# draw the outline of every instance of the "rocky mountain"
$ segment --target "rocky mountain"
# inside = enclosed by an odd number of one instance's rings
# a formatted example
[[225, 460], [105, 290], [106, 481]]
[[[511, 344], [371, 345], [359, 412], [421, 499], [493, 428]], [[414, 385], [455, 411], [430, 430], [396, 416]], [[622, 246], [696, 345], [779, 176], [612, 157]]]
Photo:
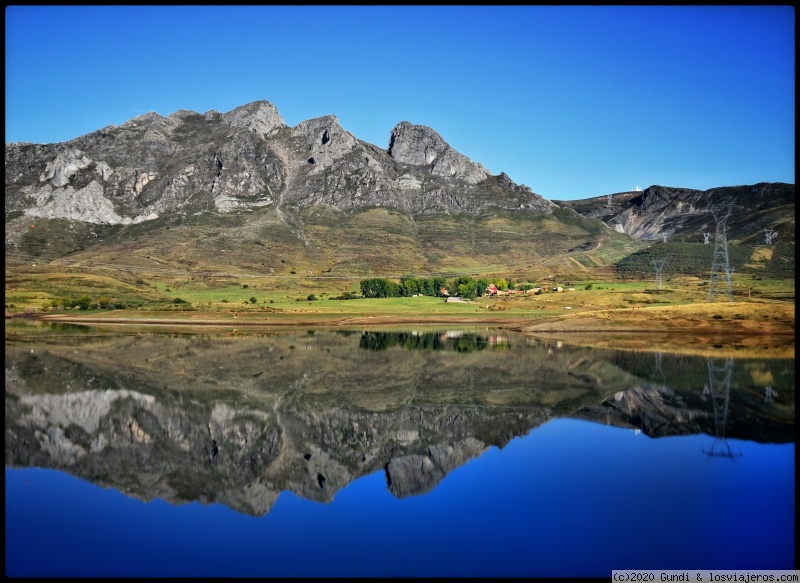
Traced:
[[62, 218], [92, 223], [129, 224], [155, 219], [166, 214], [210, 211], [226, 213], [269, 207], [284, 213], [321, 205], [340, 211], [367, 206], [389, 206], [414, 214], [449, 212], [477, 213], [491, 207], [549, 212], [555, 205], [523, 186], [515, 185], [506, 175], [492, 176], [485, 168], [452, 149], [433, 129], [401, 121], [391, 132], [388, 149], [384, 150], [360, 140], [342, 128], [334, 115], [311, 119], [289, 128], [271, 102], [261, 101], [242, 106], [226, 113], [178, 111], [166, 117], [150, 112], [118, 127], [110, 126], [63, 144], [6, 144], [6, 212], [21, 211], [28, 217]]
[[585, 270], [614, 263], [660, 237], [696, 241], [715, 228], [710, 206], [732, 197], [737, 205], [728, 220], [729, 236], [753, 244], [773, 227], [782, 241], [794, 241], [794, 185], [765, 184], [700, 191], [654, 186], [642, 191], [574, 201], [551, 201], [502, 174], [496, 175], [456, 151], [434, 129], [402, 121], [391, 131], [386, 149], [364, 142], [344, 129], [333, 114], [288, 126], [272, 103], [260, 100], [225, 113], [178, 111], [166, 117], [151, 112], [60, 144], [10, 143], [5, 147], [6, 264], [61, 268], [65, 265], [113, 266], [124, 256], [126, 273], [146, 274], [154, 269], [195, 277], [199, 272], [282, 275], [323, 273], [338, 277], [421, 275], [455, 273], [504, 273], [520, 279], [537, 276], [537, 272]]
[[765, 244], [767, 230], [772, 231], [771, 240], [795, 241], [795, 185], [783, 183], [760, 183], [754, 185], [719, 187], [704, 191], [660, 186], [650, 186], [644, 190], [619, 193], [573, 201], [553, 201], [560, 206], [572, 209], [584, 216], [599, 219], [620, 232], [641, 240], [664, 241], [704, 242], [707, 235], [713, 241], [716, 235], [718, 218], [724, 224], [726, 237], [732, 242], [751, 244]]

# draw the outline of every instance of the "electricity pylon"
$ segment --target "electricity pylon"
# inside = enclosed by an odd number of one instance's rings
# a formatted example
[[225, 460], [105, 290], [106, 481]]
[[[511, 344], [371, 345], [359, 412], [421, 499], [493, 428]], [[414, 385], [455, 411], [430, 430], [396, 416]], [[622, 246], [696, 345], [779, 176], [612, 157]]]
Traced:
[[710, 279], [708, 301], [712, 301], [717, 294], [724, 292], [730, 302], [732, 298], [731, 269], [730, 268], [725, 224], [735, 206], [731, 201], [709, 206], [716, 223], [715, 244]]
[[659, 259], [652, 259], [651, 262], [655, 269], [656, 273], [656, 277], [655, 282], [658, 289], [663, 289], [662, 276], [662, 271], [664, 266], [666, 262], [666, 258], [661, 258]]
[[[733, 366], [733, 358], [729, 357], [721, 364], [708, 357], [707, 359], [709, 382], [702, 393], [710, 396], [712, 401], [715, 431], [715, 439], [709, 451], [702, 450], [709, 457], [722, 457], [732, 459], [737, 456], [732, 451], [725, 436], [728, 417], [729, 400]], [[722, 447], [722, 452], [716, 449], [718, 445]]]
[[654, 352], [654, 358], [655, 358], [653, 371], [651, 373], [651, 378], [660, 380], [664, 380], [665, 376], [662, 369], [662, 352]]
[[771, 228], [766, 228], [765, 231], [766, 244], [771, 245], [773, 241], [773, 240], [777, 235], [777, 231]]

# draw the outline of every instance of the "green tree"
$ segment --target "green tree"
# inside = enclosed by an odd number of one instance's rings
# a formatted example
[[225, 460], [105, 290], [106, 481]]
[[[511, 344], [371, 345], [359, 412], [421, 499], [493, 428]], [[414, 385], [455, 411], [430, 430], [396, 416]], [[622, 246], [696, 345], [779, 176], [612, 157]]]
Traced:
[[474, 299], [477, 294], [477, 288], [475, 280], [469, 282], [458, 284], [458, 295], [463, 298], [470, 299]]
[[360, 285], [362, 294], [364, 298], [375, 298], [398, 297], [400, 294], [400, 286], [395, 282], [381, 278], [371, 278], [360, 281]]
[[447, 286], [446, 278], [435, 276], [430, 278], [426, 278], [422, 280], [421, 291], [424, 295], [439, 297], [441, 296], [441, 289]]
[[466, 298], [474, 298], [477, 293], [477, 283], [471, 276], [460, 276], [453, 280], [448, 287], [448, 293]]
[[376, 278], [368, 278], [360, 281], [360, 287], [363, 298], [373, 298], [382, 297], [378, 294], [380, 294], [382, 290], [382, 286], [379, 284], [379, 280]]
[[400, 278], [399, 292], [400, 296], [409, 297], [420, 293], [424, 293], [422, 290], [424, 285], [423, 281], [413, 276], [404, 276]]
[[88, 310], [92, 303], [92, 299], [87, 295], [83, 295], [73, 302], [73, 307], [77, 307], [82, 310]]

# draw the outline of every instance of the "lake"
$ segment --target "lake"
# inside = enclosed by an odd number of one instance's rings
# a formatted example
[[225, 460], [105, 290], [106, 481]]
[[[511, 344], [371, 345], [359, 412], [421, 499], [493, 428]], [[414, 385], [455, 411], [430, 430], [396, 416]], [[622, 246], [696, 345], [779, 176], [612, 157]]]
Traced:
[[587, 348], [487, 328], [383, 330], [193, 331], [98, 327], [6, 321], [6, 575], [14, 577], [458, 576], [533, 577], [609, 577], [614, 569], [717, 569], [790, 570], [795, 568], [794, 358], [739, 357], [724, 350], [709, 356]]

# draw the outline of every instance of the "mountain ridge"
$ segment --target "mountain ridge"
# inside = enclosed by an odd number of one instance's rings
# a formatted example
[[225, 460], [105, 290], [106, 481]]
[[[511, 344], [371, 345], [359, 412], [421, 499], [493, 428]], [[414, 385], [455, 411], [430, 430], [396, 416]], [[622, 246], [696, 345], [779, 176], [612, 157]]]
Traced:
[[754, 185], [726, 186], [703, 190], [652, 185], [641, 191], [630, 191], [571, 201], [555, 200], [556, 204], [564, 208], [570, 208], [585, 216], [601, 220], [619, 232], [623, 232], [642, 240], [675, 240], [704, 242], [707, 235], [716, 235], [717, 221], [714, 215], [721, 219], [731, 210], [726, 220], [726, 236], [742, 242], [754, 243], [763, 236], [765, 230], [778, 228], [783, 234], [783, 239], [794, 241], [794, 221], [795, 189], [793, 184], [763, 182]]
[[[252, 272], [307, 272], [362, 276], [391, 273], [494, 272], [549, 263], [571, 270], [607, 265], [658, 239], [699, 242], [715, 226], [710, 206], [728, 198], [739, 207], [728, 222], [728, 239], [756, 244], [766, 228], [773, 228], [782, 242], [794, 242], [794, 185], [773, 183], [700, 190], [662, 186], [575, 201], [552, 201], [501, 173], [497, 175], [455, 150], [434, 129], [402, 120], [391, 130], [387, 149], [358, 139], [341, 126], [336, 115], [325, 115], [288, 126], [274, 105], [262, 99], [223, 113], [179, 110], [165, 117], [154, 112], [57, 144], [6, 143], [6, 254], [54, 259], [68, 255], [106, 263], [123, 255], [150, 266], [156, 256], [160, 265], [183, 269], [237, 267]], [[257, 245], [260, 262], [254, 258], [251, 245]], [[180, 236], [168, 229], [180, 227]]]
[[[527, 207], [545, 211], [553, 205], [527, 188], [503, 178], [490, 194], [507, 193], [486, 202], [469, 191], [492, 176], [486, 169], [453, 149], [434, 129], [401, 121], [390, 133], [389, 148], [384, 150], [360, 140], [340, 126], [337, 116], [329, 115], [303, 121], [293, 127], [287, 126], [273, 104], [259, 100], [222, 114], [213, 110], [202, 114], [181, 110], [165, 117], [151, 111], [119, 126], [109, 126], [66, 142], [54, 144], [6, 144], [6, 207], [32, 217], [61, 218], [111, 224], [128, 224], [151, 220], [167, 212], [217, 211], [222, 213], [276, 205], [280, 200], [300, 208], [323, 204], [339, 210], [367, 204], [388, 205], [419, 213], [445, 211], [474, 212], [490, 204], [508, 208]], [[316, 179], [322, 173], [329, 173], [321, 186]]]

